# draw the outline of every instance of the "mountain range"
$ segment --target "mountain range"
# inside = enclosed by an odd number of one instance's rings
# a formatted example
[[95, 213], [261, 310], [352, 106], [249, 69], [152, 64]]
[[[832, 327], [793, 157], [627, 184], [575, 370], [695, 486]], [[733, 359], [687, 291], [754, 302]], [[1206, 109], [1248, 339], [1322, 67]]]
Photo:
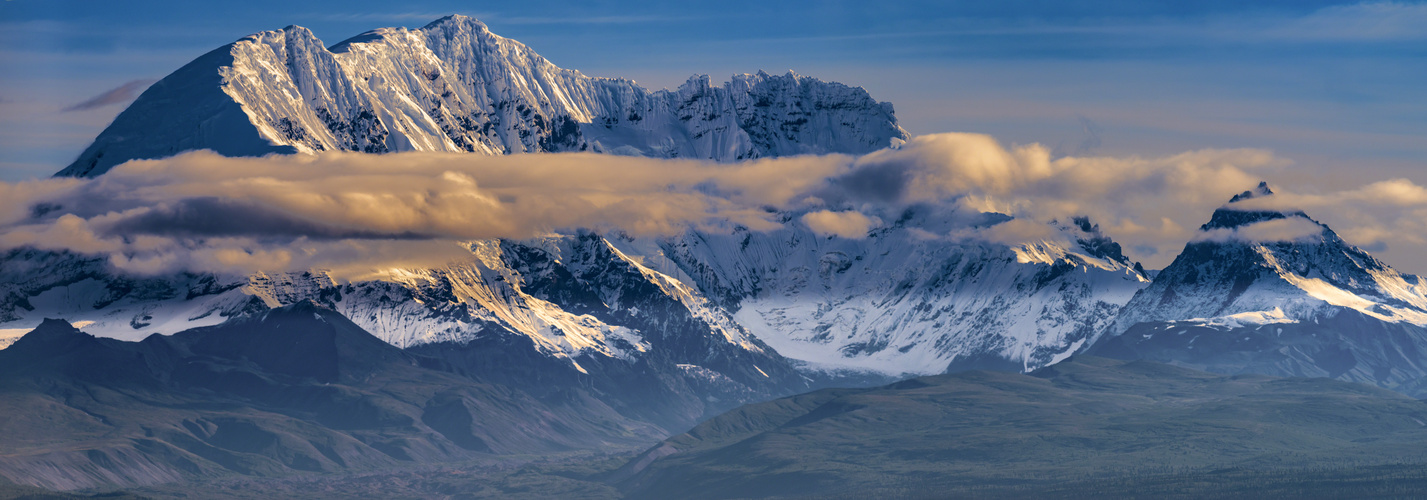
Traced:
[[[0, 477], [52, 489], [151, 484], [188, 478], [326, 472], [585, 449], [636, 449], [696, 426], [720, 425], [736, 407], [830, 387], [872, 386], [908, 378], [982, 369], [1045, 375], [1080, 354], [1157, 361], [1214, 373], [1334, 378], [1427, 397], [1427, 282], [1377, 261], [1301, 211], [1280, 207], [1266, 183], [1229, 199], [1167, 268], [1149, 274], [1088, 218], [1072, 217], [1047, 227], [1054, 237], [1011, 245], [972, 238], [927, 237], [989, 228], [1015, 220], [1009, 215], [928, 204], [909, 204], [860, 235], [827, 235], [808, 225], [805, 211], [773, 211], [774, 230], [692, 228], [662, 238], [578, 229], [533, 239], [463, 241], [468, 258], [441, 267], [392, 269], [377, 278], [342, 282], [325, 270], [241, 275], [189, 272], [144, 277], [117, 272], [103, 257], [19, 247], [0, 256], [0, 348], [0, 385], [8, 413]], [[205, 148], [227, 156], [355, 152], [444, 151], [494, 155], [577, 151], [726, 162], [803, 154], [863, 154], [900, 145], [910, 137], [898, 125], [891, 106], [856, 88], [797, 75], [744, 74], [720, 85], [698, 75], [676, 90], [649, 91], [628, 80], [596, 78], [556, 67], [524, 45], [493, 34], [479, 20], [451, 15], [419, 29], [379, 29], [327, 47], [303, 27], [253, 34], [202, 56], [145, 90], [60, 176], [95, 177], [124, 162]], [[660, 492], [659, 466], [624, 478]], [[847, 393], [814, 391], [812, 413]], [[68, 434], [34, 432], [50, 422]]]
[[523, 44], [491, 33], [482, 22], [458, 15], [441, 18], [420, 29], [388, 28], [371, 31], [327, 47], [308, 29], [296, 26], [254, 34], [201, 56], [145, 90], [60, 176], [92, 177], [130, 159], [165, 157], [184, 150], [207, 149], [229, 156], [258, 156], [269, 153], [444, 151], [490, 154], [572, 151], [727, 161], [809, 153], [864, 153], [905, 140], [908, 136], [896, 123], [891, 104], [875, 102], [864, 90], [795, 75], [742, 74], [717, 87], [705, 76], [695, 76], [677, 90], [650, 92], [629, 80], [588, 77], [576, 71], [558, 68]]

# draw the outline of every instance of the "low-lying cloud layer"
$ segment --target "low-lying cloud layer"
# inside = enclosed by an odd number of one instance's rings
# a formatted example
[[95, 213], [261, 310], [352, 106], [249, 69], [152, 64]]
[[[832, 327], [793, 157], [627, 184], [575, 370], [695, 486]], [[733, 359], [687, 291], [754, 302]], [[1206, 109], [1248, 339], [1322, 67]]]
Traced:
[[[52, 179], [0, 184], [0, 249], [34, 247], [106, 256], [116, 268], [140, 274], [182, 269], [224, 272], [279, 271], [323, 267], [350, 278], [392, 267], [437, 265], [470, 256], [457, 241], [492, 238], [527, 238], [578, 227], [637, 235], [671, 235], [691, 227], [714, 231], [739, 226], [765, 231], [785, 224], [802, 225], [821, 235], [859, 238], [916, 205], [1011, 214], [1019, 218], [971, 235], [962, 230], [938, 236], [1008, 243], [1047, 235], [1047, 221], [1085, 214], [1150, 268], [1166, 265], [1214, 210], [1231, 196], [1288, 167], [1287, 161], [1261, 150], [1204, 150], [1157, 158], [1071, 157], [1052, 160], [1050, 152], [1039, 144], [1007, 148], [987, 135], [941, 134], [916, 137], [903, 146], [858, 157], [835, 155], [769, 159], [733, 164], [581, 154], [549, 154], [494, 157], [445, 153], [353, 154], [227, 158], [204, 152], [127, 163], [96, 179]], [[1427, 227], [1427, 190], [1402, 179], [1326, 194], [1279, 194], [1272, 202], [1294, 204], [1333, 226], [1349, 241], [1372, 249], [1420, 247]], [[776, 211], [795, 213], [787, 223]], [[1302, 228], [1265, 228], [1293, 232]]]
[[764, 206], [782, 206], [851, 159], [843, 157], [788, 158], [731, 165], [585, 154], [494, 157], [461, 154], [409, 153], [376, 156], [351, 153], [228, 159], [208, 152], [194, 152], [167, 159], [131, 162], [93, 180], [53, 179], [5, 185], [0, 248], [28, 246], [108, 255], [116, 267], [137, 272], [157, 272], [178, 268], [239, 272], [378, 264], [392, 256], [405, 256], [403, 264], [439, 264], [462, 253], [455, 240], [534, 237], [559, 229], [583, 227], [642, 235], [672, 234], [690, 225], [701, 227], [740, 225], [760, 230], [775, 227]]
[[1233, 240], [1249, 242], [1274, 242], [1315, 241], [1320, 239], [1324, 232], [1322, 227], [1312, 221], [1302, 217], [1289, 217], [1258, 222], [1234, 228], [1219, 228], [1201, 232], [1195, 237], [1195, 241], [1226, 241]]

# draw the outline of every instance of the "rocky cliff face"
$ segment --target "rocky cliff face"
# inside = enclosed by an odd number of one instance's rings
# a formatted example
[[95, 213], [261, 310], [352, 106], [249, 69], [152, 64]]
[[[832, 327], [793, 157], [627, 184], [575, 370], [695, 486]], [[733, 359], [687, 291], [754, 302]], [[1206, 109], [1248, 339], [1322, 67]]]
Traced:
[[628, 80], [590, 77], [557, 67], [523, 44], [491, 33], [482, 22], [463, 16], [449, 16], [419, 29], [387, 28], [362, 34], [328, 48], [307, 29], [295, 26], [255, 34], [204, 55], [153, 85], [114, 121], [76, 161], [57, 175], [96, 176], [129, 159], [161, 157], [192, 149], [208, 149], [231, 156], [330, 151], [444, 151], [488, 154], [575, 151], [730, 161], [759, 157], [822, 153], [866, 153], [908, 138], [894, 118], [891, 104], [874, 101], [864, 90], [787, 73], [778, 77], [764, 73], [737, 75], [724, 85], [714, 85], [707, 76], [695, 76], [677, 90], [651, 92]]

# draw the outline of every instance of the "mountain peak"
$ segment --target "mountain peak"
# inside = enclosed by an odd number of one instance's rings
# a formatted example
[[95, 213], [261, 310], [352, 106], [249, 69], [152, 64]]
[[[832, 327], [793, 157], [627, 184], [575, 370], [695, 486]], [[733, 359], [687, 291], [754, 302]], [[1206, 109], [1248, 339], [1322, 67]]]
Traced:
[[469, 16], [458, 14], [453, 14], [441, 17], [427, 24], [420, 29], [424, 31], [430, 31], [436, 29], [445, 29], [465, 27], [469, 27], [481, 32], [488, 31], [487, 25], [475, 18]]
[[438, 18], [427, 24], [425, 27], [428, 27], [438, 25], [449, 22], [455, 22], [462, 23], [471, 21], [475, 21], [475, 19], [465, 15], [459, 14], [450, 14]]
[[341, 379], [360, 379], [388, 363], [405, 359], [400, 350], [382, 341], [338, 313], [311, 300], [300, 300], [288, 305], [231, 319], [221, 324], [188, 330], [174, 335], [190, 345], [193, 353], [249, 360], [269, 372], [302, 377], [310, 377], [329, 382]]
[[24, 342], [37, 340], [45, 342], [51, 342], [62, 339], [66, 339], [89, 336], [73, 326], [70, 322], [62, 319], [46, 318], [36, 328], [17, 341], [15, 345], [19, 345]]
[[1228, 203], [1216, 210], [1209, 221], [1200, 227], [1200, 231], [1206, 232], [1217, 229], [1233, 229], [1253, 224], [1272, 220], [1298, 217], [1317, 223], [1308, 217], [1306, 213], [1297, 210], [1289, 211], [1260, 208], [1241, 208], [1233, 205], [1249, 200], [1260, 199], [1275, 195], [1266, 182], [1260, 182], [1254, 189], [1245, 191], [1233, 196]]
[[305, 27], [297, 25], [289, 25], [280, 29], [257, 32], [241, 38], [237, 42], [246, 42], [269, 43], [284, 40], [291, 41], [295, 40], [321, 42], [311, 30]]
[[1382, 321], [1427, 325], [1427, 289], [1419, 284], [1418, 278], [1399, 273], [1361, 249], [1348, 244], [1331, 229], [1300, 210], [1275, 208], [1272, 203], [1245, 203], [1274, 195], [1265, 182], [1234, 197], [1231, 202], [1217, 209], [1175, 260], [1155, 277], [1151, 286], [1140, 291], [1122, 310], [1110, 334], [1123, 334], [1136, 324], [1170, 321], [1191, 322], [1198, 324], [1234, 324], [1319, 321], [1349, 309]]
[[680, 86], [680, 90], [687, 90], [696, 92], [713, 87], [711, 76], [707, 74], [694, 74], [689, 77], [684, 84]]
[[17, 340], [8, 348], [3, 351], [12, 356], [19, 356], [27, 361], [57, 355], [74, 350], [88, 342], [92, 341], [96, 338], [76, 328], [66, 320], [60, 319], [46, 318], [35, 328]]
[[67, 321], [63, 319], [51, 318], [45, 318], [36, 329], [57, 329], [55, 328], [73, 329], [73, 326]]
[[186, 150], [208, 149], [225, 156], [259, 156], [276, 153], [439, 151], [499, 155], [521, 153], [584, 151], [671, 158], [698, 158], [724, 162], [766, 157], [825, 153], [864, 154], [906, 139], [889, 104], [876, 102], [865, 90], [799, 76], [734, 76], [731, 82], [716, 86], [705, 76], [694, 77], [677, 91], [649, 91], [628, 80], [596, 78], [556, 66], [520, 42], [498, 36], [473, 17], [450, 14], [419, 29], [385, 28], [369, 31], [326, 48], [308, 29], [297, 26], [257, 33], [206, 54], [158, 82], [123, 111], [60, 176], [96, 176], [127, 160], [167, 157]]
[[1134, 268], [1143, 275], [1143, 271], [1137, 262], [1133, 262], [1124, 254], [1121, 245], [1102, 232], [1100, 226], [1092, 221], [1088, 216], [1072, 216], [1069, 226], [1057, 220], [1050, 221], [1053, 226], [1071, 235], [1076, 243], [1090, 256], [1110, 260]]
[[1274, 194], [1265, 181], [1261, 181], [1255, 189], [1247, 190], [1234, 196], [1230, 199], [1229, 203], [1236, 203], [1245, 200], [1256, 198], [1260, 198], [1266, 196], [1270, 196]]

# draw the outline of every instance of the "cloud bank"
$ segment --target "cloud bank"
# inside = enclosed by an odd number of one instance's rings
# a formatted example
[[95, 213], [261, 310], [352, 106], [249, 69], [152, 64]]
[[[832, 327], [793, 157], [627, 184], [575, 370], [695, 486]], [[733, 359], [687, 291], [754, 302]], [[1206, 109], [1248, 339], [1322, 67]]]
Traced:
[[114, 267], [131, 272], [152, 273], [181, 269], [232, 272], [305, 269], [313, 267], [363, 269], [394, 266], [437, 265], [469, 255], [457, 241], [496, 238], [530, 238], [573, 227], [621, 231], [635, 235], [670, 235], [691, 226], [709, 229], [738, 226], [762, 230], [777, 227], [766, 207], [790, 208], [790, 199], [809, 190], [851, 160], [842, 156], [773, 159], [734, 165], [587, 154], [488, 156], [439, 153], [362, 154], [344, 153], [230, 159], [208, 152], [192, 152], [166, 159], [129, 162], [94, 180], [52, 179], [0, 184], [0, 249], [30, 247], [107, 256]]
[[1247, 242], [1262, 243], [1301, 241], [1316, 239], [1323, 234], [1323, 228], [1312, 221], [1299, 216], [1257, 222], [1234, 228], [1219, 228], [1201, 232], [1193, 239], [1197, 241], [1225, 241], [1234, 240]]
[[1406, 179], [1388, 179], [1338, 191], [1322, 192], [1281, 192], [1272, 197], [1248, 200], [1237, 204], [1247, 209], [1260, 208], [1279, 210], [1303, 210], [1316, 219], [1324, 222], [1347, 241], [1368, 250], [1379, 254], [1395, 266], [1416, 273], [1427, 273], [1427, 189]]
[[[971, 238], [1010, 244], [1055, 236], [1047, 222], [1087, 216], [1150, 268], [1166, 266], [1214, 210], [1235, 194], [1291, 167], [1284, 159], [1262, 150], [1203, 150], [1162, 157], [1071, 157], [1055, 159], [1038, 144], [1008, 147], [983, 134], [940, 134], [916, 137], [903, 146], [856, 157], [841, 155], [788, 157], [732, 164], [581, 154], [547, 154], [492, 157], [457, 153], [328, 154], [229, 159], [206, 151], [127, 163], [95, 179], [49, 179], [0, 184], [0, 250], [29, 247], [104, 256], [121, 272], [154, 273], [185, 270], [239, 273], [324, 268], [351, 279], [395, 267], [433, 266], [472, 257], [459, 241], [495, 238], [521, 239], [579, 228], [652, 236], [676, 234], [691, 227], [714, 232], [739, 226], [761, 231], [799, 223], [825, 237], [860, 238], [914, 206], [929, 206], [955, 213], [997, 212], [1017, 219], [971, 231], [944, 228], [928, 237]], [[1256, 203], [1291, 203], [1332, 226], [1349, 241], [1370, 248], [1414, 248], [1427, 229], [1427, 190], [1400, 178], [1333, 193], [1284, 193]], [[1303, 227], [1263, 227], [1255, 239], [1301, 234]]]

